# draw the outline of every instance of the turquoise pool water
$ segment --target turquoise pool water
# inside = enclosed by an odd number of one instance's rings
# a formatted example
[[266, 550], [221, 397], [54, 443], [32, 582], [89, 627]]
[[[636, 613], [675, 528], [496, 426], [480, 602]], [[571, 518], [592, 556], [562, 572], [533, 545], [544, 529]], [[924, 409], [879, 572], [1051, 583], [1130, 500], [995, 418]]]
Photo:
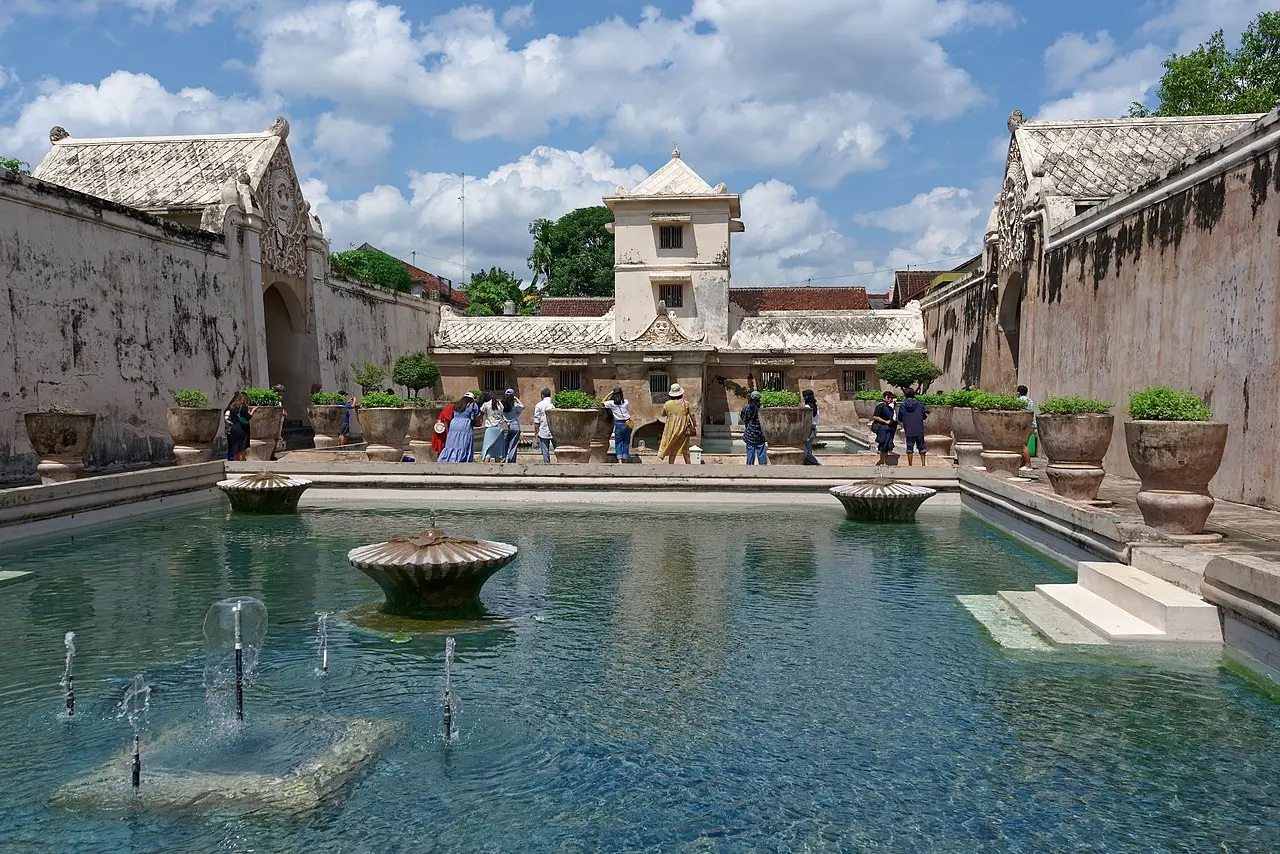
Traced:
[[[439, 734], [444, 637], [395, 641], [338, 623], [330, 629], [330, 672], [317, 677], [316, 609], [346, 609], [380, 597], [375, 585], [344, 562], [348, 548], [425, 527], [422, 511], [313, 510], [285, 519], [231, 518], [220, 506], [39, 543], [0, 555], [4, 568], [32, 570], [36, 580], [0, 589], [0, 852], [52, 852], [887, 851], [892, 852], [1271, 851], [1280, 834], [1280, 706], [1223, 669], [1217, 655], [1105, 650], [1014, 653], [995, 646], [954, 597], [1067, 579], [1065, 572], [952, 507], [925, 508], [915, 527], [869, 528], [845, 521], [838, 506], [784, 509], [644, 511], [637, 505], [437, 512], [438, 520], [453, 531], [516, 542], [523, 553], [485, 587], [486, 607], [507, 618], [456, 638], [460, 741], [446, 745]], [[114, 756], [130, 738], [114, 707], [136, 671], [155, 687], [144, 740], [207, 729], [201, 625], [210, 603], [236, 593], [265, 600], [271, 621], [258, 676], [246, 696], [246, 734], [216, 769], [242, 762], [279, 770], [314, 748], [301, 734], [275, 736], [284, 716], [364, 716], [393, 721], [400, 733], [338, 800], [309, 816], [154, 816], [141, 809], [106, 814], [53, 806], [50, 794]], [[77, 720], [60, 721], [63, 633], [76, 630]]]

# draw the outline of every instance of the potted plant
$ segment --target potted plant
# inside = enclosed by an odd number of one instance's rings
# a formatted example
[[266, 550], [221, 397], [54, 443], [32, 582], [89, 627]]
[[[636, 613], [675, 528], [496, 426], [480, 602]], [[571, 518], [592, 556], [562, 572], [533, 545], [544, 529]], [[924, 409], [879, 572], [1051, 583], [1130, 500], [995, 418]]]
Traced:
[[1124, 424], [1128, 457], [1142, 483], [1136, 500], [1146, 524], [1166, 533], [1178, 535], [1200, 535], [1215, 503], [1208, 486], [1222, 462], [1229, 425], [1213, 421], [1210, 409], [1202, 399], [1194, 394], [1165, 387], [1143, 389], [1132, 394], [1128, 410], [1130, 420]]
[[812, 426], [812, 411], [802, 405], [799, 394], [786, 391], [763, 391], [761, 395], [760, 424], [767, 443], [770, 464], [791, 465], [802, 465], [804, 458], [804, 451]]
[[166, 409], [166, 421], [173, 445], [174, 457], [178, 465], [188, 465], [211, 461], [213, 454], [213, 444], [223, 423], [222, 410], [208, 407], [209, 400], [202, 391], [187, 389], [172, 393], [175, 406]]
[[272, 459], [281, 434], [284, 416], [281, 396], [271, 389], [249, 388], [243, 391], [248, 397], [252, 413], [250, 425], [250, 445], [246, 452], [246, 459], [258, 461], [268, 461]]
[[552, 399], [554, 408], [547, 410], [547, 421], [555, 443], [556, 462], [584, 463], [590, 461], [592, 441], [600, 429], [600, 423], [607, 413], [599, 399], [585, 392], [564, 390], [556, 393]]
[[404, 407], [404, 399], [398, 395], [382, 392], [370, 392], [362, 397], [360, 405], [362, 423], [367, 444], [366, 452], [372, 461], [400, 462], [403, 458], [403, 450], [412, 412]]
[[438, 366], [421, 350], [396, 359], [392, 372], [392, 379], [394, 383], [405, 387], [408, 391], [410, 400], [418, 398], [422, 389], [433, 389], [440, 376]]
[[919, 394], [926, 392], [933, 380], [941, 375], [942, 370], [928, 359], [927, 354], [920, 350], [902, 350], [882, 354], [877, 361], [876, 372], [879, 379], [903, 390], [914, 387]]
[[1054, 493], [1069, 500], [1094, 501], [1104, 477], [1103, 461], [1112, 439], [1114, 418], [1110, 413], [1111, 403], [1076, 397], [1059, 397], [1047, 400], [1040, 407], [1037, 423], [1037, 433], [1048, 460], [1046, 473]]
[[434, 461], [433, 453], [431, 449], [435, 426], [448, 402], [415, 396], [407, 399], [406, 404], [410, 412], [408, 433], [410, 450], [415, 460], [419, 462]]
[[937, 458], [946, 458], [951, 456], [953, 441], [951, 434], [953, 409], [950, 394], [919, 394], [916, 399], [926, 407], [928, 416], [925, 422], [925, 447], [928, 454]]
[[976, 390], [958, 390], [948, 395], [951, 407], [951, 432], [953, 440], [953, 451], [958, 465], [974, 468], [982, 468], [984, 464], [981, 458], [982, 446], [974, 425], [972, 403], [974, 398], [982, 392]]
[[1016, 394], [996, 394], [983, 392], [974, 396], [970, 402], [975, 430], [982, 444], [981, 459], [987, 471], [995, 474], [1016, 475], [1022, 463], [1022, 454], [1030, 437], [1034, 415]]
[[55, 404], [23, 415], [29, 441], [38, 457], [37, 471], [43, 484], [61, 483], [78, 478], [84, 470], [84, 456], [92, 437], [97, 415], [77, 411], [60, 404]]
[[875, 407], [883, 397], [883, 392], [875, 390], [862, 390], [854, 393], [854, 403], [855, 413], [860, 422], [869, 422], [873, 416]]
[[341, 430], [347, 418], [347, 398], [342, 394], [335, 392], [316, 391], [311, 394], [311, 404], [308, 408], [308, 419], [314, 432], [313, 444], [316, 449], [329, 449], [339, 445]]

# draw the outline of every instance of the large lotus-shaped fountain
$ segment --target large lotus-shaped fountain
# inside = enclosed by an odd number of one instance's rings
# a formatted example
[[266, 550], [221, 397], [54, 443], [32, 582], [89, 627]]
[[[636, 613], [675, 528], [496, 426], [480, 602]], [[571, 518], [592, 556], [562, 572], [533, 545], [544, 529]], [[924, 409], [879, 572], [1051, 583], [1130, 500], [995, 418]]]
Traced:
[[384, 613], [410, 617], [432, 617], [441, 613], [480, 608], [479, 593], [486, 580], [517, 557], [517, 546], [497, 542], [453, 537], [437, 528], [411, 537], [403, 537], [354, 549], [348, 555], [350, 563], [374, 579], [385, 593]]
[[936, 494], [936, 490], [889, 478], [877, 478], [831, 488], [829, 492], [840, 501], [850, 519], [867, 522], [893, 523], [914, 521], [917, 511], [924, 501]]
[[221, 481], [216, 486], [228, 496], [234, 511], [238, 512], [275, 514], [296, 512], [301, 495], [311, 484], [311, 480], [265, 472], [243, 475], [237, 478]]

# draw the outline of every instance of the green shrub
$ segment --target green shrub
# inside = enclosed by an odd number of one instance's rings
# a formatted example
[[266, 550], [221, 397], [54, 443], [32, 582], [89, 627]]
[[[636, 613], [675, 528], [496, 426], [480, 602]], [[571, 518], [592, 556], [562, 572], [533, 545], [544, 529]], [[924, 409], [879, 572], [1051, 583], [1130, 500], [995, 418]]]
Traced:
[[950, 393], [948, 397], [952, 406], [967, 408], [971, 408], [974, 399], [979, 395], [985, 393], [976, 389], [958, 390]]
[[433, 388], [441, 375], [437, 366], [422, 350], [398, 358], [393, 366], [392, 377], [393, 383], [406, 387], [411, 393], [411, 397], [417, 397], [423, 388]]
[[282, 403], [282, 397], [272, 389], [252, 388], [247, 388], [243, 391], [248, 397], [251, 406], [280, 406]]
[[352, 378], [360, 387], [363, 395], [375, 391], [379, 391], [387, 375], [386, 369], [373, 363], [366, 361], [360, 364], [351, 363]]
[[346, 401], [346, 397], [340, 393], [319, 391], [313, 393], [311, 396], [312, 403], [317, 406], [340, 405], [345, 405]]
[[862, 390], [854, 393], [853, 398], [855, 400], [862, 400], [881, 401], [884, 392], [879, 390]]
[[378, 408], [402, 408], [404, 405], [404, 399], [398, 395], [381, 392], [370, 392], [362, 397], [360, 405], [363, 409]]
[[554, 394], [552, 400], [554, 407], [561, 409], [602, 409], [602, 401], [596, 397], [585, 392], [572, 390], [563, 390]]
[[209, 401], [207, 396], [199, 390], [185, 389], [173, 393], [173, 398], [177, 407], [190, 408], [203, 408], [208, 406]]
[[412, 290], [413, 278], [403, 263], [397, 259], [378, 250], [354, 249], [330, 255], [331, 269], [337, 274], [369, 284], [407, 293]]
[[1024, 402], [1015, 394], [996, 394], [985, 392], [981, 392], [974, 396], [970, 404], [973, 409], [988, 411], [1025, 411], [1027, 408]]
[[880, 379], [904, 390], [910, 387], [918, 387], [918, 391], [926, 391], [934, 379], [941, 375], [942, 369], [930, 361], [924, 351], [904, 350], [882, 354], [877, 361], [876, 372]]
[[1108, 414], [1113, 405], [1102, 401], [1077, 397], [1059, 397], [1049, 399], [1040, 405], [1040, 413], [1047, 415]]
[[761, 392], [761, 406], [764, 408], [787, 407], [797, 407], [801, 405], [801, 399], [800, 395], [793, 392], [785, 391], [773, 391], [767, 390]]
[[1191, 393], [1165, 387], [1156, 387], [1135, 392], [1131, 395], [1128, 411], [1129, 417], [1134, 420], [1183, 421], [1208, 421], [1212, 419], [1211, 411], [1202, 398]]
[[441, 401], [428, 397], [415, 396], [405, 399], [405, 405], [412, 408], [426, 408], [434, 406], [439, 407], [443, 407], [455, 401]]
[[951, 394], [917, 394], [916, 399], [926, 406], [936, 406], [951, 405]]

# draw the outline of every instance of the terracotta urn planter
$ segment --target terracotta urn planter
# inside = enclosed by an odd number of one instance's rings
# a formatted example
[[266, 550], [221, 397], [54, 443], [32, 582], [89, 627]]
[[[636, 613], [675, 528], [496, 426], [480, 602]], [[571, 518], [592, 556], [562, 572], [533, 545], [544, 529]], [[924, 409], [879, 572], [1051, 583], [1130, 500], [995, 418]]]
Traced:
[[958, 465], [973, 468], [982, 468], [984, 464], [981, 455], [983, 448], [979, 440], [973, 417], [974, 410], [969, 407], [952, 407], [951, 420], [951, 430], [953, 441], [953, 451]]
[[434, 456], [431, 450], [431, 444], [434, 433], [434, 429], [444, 408], [444, 404], [431, 404], [426, 406], [408, 407], [411, 412], [408, 431], [410, 451], [417, 462], [434, 462]]
[[608, 449], [610, 440], [613, 434], [613, 422], [612, 415], [606, 410], [602, 410], [599, 414], [594, 434], [591, 438], [589, 450], [589, 463], [603, 463], [607, 462]]
[[592, 443], [598, 433], [602, 412], [596, 409], [557, 409], [547, 409], [547, 419], [549, 428], [555, 443], [555, 462], [560, 463], [584, 463], [590, 460]]
[[404, 408], [365, 408], [360, 409], [367, 445], [366, 452], [371, 461], [400, 462], [403, 458], [403, 452], [412, 414], [411, 410]]
[[939, 457], [949, 457], [952, 452], [953, 440], [951, 435], [953, 414], [953, 406], [945, 405], [927, 405], [928, 417], [925, 422], [925, 441], [926, 451], [929, 455]]
[[313, 444], [316, 449], [329, 449], [339, 445], [341, 429], [345, 422], [347, 409], [345, 405], [312, 405], [308, 407], [308, 419], [314, 432]]
[[208, 462], [213, 458], [213, 443], [224, 423], [221, 408], [170, 407], [166, 411], [166, 423], [174, 445], [173, 452], [177, 465], [187, 465]]
[[1022, 464], [1022, 453], [1028, 442], [1034, 415], [1031, 411], [972, 410], [974, 426], [983, 449], [980, 456], [987, 471], [998, 475], [1015, 476]]
[[1209, 493], [1209, 483], [1217, 472], [1222, 460], [1228, 433], [1228, 424], [1212, 422], [1165, 421], [1125, 421], [1126, 444], [1130, 461], [1142, 482], [1137, 501], [1146, 524], [1168, 534], [1183, 535], [1201, 535], [1215, 501]]
[[1048, 460], [1046, 474], [1055, 494], [1071, 500], [1094, 501], [1105, 475], [1102, 462], [1112, 440], [1114, 416], [1107, 414], [1079, 414], [1063, 415], [1041, 414], [1037, 423], [1038, 436]]
[[284, 410], [282, 406], [258, 406], [251, 409], [250, 434], [250, 443], [246, 453], [246, 460], [268, 461], [273, 458], [280, 435], [284, 417]]
[[766, 440], [770, 465], [802, 465], [804, 458], [804, 447], [808, 439], [812, 425], [812, 412], [806, 407], [762, 407], [759, 411], [760, 424]]
[[84, 469], [84, 456], [91, 439], [96, 421], [96, 415], [87, 413], [57, 412], [36, 412], [23, 414], [29, 440], [39, 459], [37, 470], [43, 484], [61, 483], [79, 478]]

